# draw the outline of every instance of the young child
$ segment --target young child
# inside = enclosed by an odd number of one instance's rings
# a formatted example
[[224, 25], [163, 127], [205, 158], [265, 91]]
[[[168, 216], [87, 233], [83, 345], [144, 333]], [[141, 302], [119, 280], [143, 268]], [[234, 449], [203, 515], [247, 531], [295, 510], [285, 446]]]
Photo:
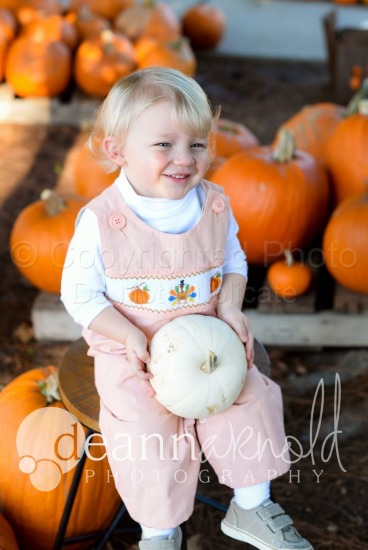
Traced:
[[[180, 550], [182, 538], [180, 526], [192, 513], [203, 451], [221, 483], [234, 489], [234, 496], [221, 526], [223, 533], [260, 549], [307, 550], [313, 548], [295, 529], [281, 507], [270, 500], [270, 479], [284, 474], [290, 467], [284, 430], [282, 400], [279, 387], [253, 367], [253, 336], [242, 306], [247, 278], [246, 259], [237, 238], [238, 227], [222, 189], [204, 179], [211, 157], [209, 135], [215, 116], [204, 92], [194, 80], [174, 70], [161, 68], [149, 68], [132, 74], [116, 83], [100, 107], [89, 142], [91, 147], [110, 172], [121, 166], [121, 171], [115, 182], [81, 211], [63, 269], [62, 300], [71, 316], [84, 327], [83, 333], [95, 362], [95, 380], [101, 404], [99, 421], [116, 487], [130, 514], [142, 526], [141, 550]], [[249, 368], [244, 387], [235, 404], [223, 412], [201, 421], [177, 417], [158, 404], [145, 366], [149, 359], [149, 341], [158, 328], [175, 317], [195, 313], [218, 317], [231, 326], [244, 343]], [[188, 285], [196, 290], [185, 300], [171, 300], [173, 288]], [[209, 281], [215, 276], [221, 279], [221, 285], [214, 290]]]

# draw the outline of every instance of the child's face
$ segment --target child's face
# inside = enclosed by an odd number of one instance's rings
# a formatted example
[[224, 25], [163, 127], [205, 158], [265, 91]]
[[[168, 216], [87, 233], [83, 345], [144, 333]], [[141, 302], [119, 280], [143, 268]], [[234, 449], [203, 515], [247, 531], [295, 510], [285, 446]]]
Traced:
[[137, 193], [142, 196], [172, 199], [181, 199], [194, 187], [199, 183], [206, 173], [209, 164], [208, 139], [190, 135], [173, 123], [172, 116], [173, 103], [165, 100], [150, 106], [132, 121], [124, 143], [117, 147], [119, 159], [113, 159], [123, 166], [128, 179]]

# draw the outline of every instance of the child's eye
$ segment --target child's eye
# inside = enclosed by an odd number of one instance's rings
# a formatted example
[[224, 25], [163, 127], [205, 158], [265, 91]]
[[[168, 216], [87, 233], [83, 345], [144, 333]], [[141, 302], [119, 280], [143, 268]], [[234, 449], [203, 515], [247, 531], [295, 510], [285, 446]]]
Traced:
[[156, 146], [162, 147], [165, 148], [170, 147], [171, 144], [167, 142], [159, 142], [161, 143], [157, 143]]
[[193, 143], [191, 147], [195, 148], [199, 148], [206, 149], [207, 147], [207, 145], [203, 143]]

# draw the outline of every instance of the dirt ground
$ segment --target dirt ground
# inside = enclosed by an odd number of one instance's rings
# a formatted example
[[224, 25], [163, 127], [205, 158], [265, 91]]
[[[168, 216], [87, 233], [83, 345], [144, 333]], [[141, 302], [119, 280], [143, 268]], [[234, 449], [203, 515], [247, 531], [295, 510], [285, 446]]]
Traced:
[[[301, 444], [295, 446], [295, 461], [289, 473], [273, 483], [273, 495], [293, 518], [299, 529], [314, 545], [314, 549], [353, 550], [368, 550], [368, 349], [326, 349], [268, 349], [272, 364], [271, 377], [281, 384], [284, 397], [286, 432]], [[62, 126], [54, 127], [4, 124], [0, 126], [0, 199], [1, 203], [0, 250], [1, 277], [0, 282], [0, 389], [20, 373], [31, 368], [58, 363], [68, 343], [36, 341], [32, 336], [31, 308], [38, 291], [20, 276], [11, 261], [8, 246], [11, 227], [22, 208], [39, 197], [40, 191], [46, 187], [71, 190], [73, 182], [63, 171], [68, 154], [80, 136], [80, 129]], [[222, 106], [222, 116], [246, 124], [265, 145], [272, 140], [279, 125], [306, 104], [334, 100], [327, 67], [318, 63], [282, 62], [219, 57], [203, 55], [199, 59], [198, 80], [208, 94], [213, 104]], [[222, 514], [197, 502], [194, 513], [187, 525], [190, 548], [215, 550], [224, 548], [239, 549], [247, 546], [226, 538], [218, 529]], [[217, 483], [213, 473], [204, 472], [200, 492], [227, 503], [231, 495], [230, 491]], [[114, 537], [108, 548], [135, 548], [137, 538]]]

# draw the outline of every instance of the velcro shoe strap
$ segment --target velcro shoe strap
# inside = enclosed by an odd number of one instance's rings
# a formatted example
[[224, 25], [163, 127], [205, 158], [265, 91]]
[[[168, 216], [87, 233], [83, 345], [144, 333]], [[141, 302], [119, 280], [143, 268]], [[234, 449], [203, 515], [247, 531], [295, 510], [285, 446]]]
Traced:
[[269, 521], [268, 523], [268, 527], [275, 533], [286, 527], [292, 526], [293, 522], [290, 516], [284, 514], [280, 516], [279, 516], [274, 519]]
[[283, 509], [280, 505], [276, 503], [272, 503], [258, 511], [257, 513], [260, 518], [264, 521], [274, 518], [274, 517], [285, 513]]

